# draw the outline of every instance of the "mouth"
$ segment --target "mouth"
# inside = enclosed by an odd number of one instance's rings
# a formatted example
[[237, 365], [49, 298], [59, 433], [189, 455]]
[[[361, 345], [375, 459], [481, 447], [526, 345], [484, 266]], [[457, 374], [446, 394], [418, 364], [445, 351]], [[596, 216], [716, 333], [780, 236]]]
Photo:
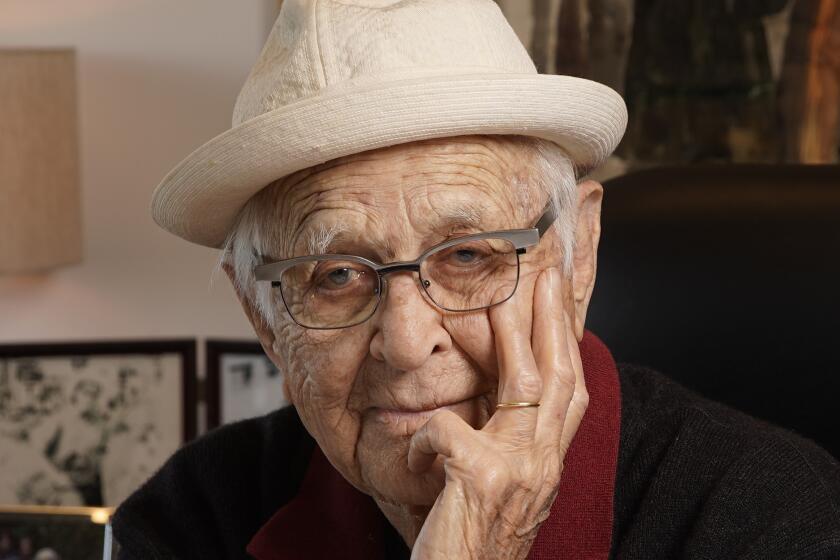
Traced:
[[396, 409], [377, 407], [370, 408], [369, 412], [374, 420], [379, 423], [392, 426], [399, 426], [404, 429], [400, 431], [414, 431], [427, 422], [433, 416], [437, 413], [443, 410], [450, 410], [457, 411], [468, 408], [471, 403], [478, 396], [472, 396], [465, 399], [432, 408], [404, 408]]

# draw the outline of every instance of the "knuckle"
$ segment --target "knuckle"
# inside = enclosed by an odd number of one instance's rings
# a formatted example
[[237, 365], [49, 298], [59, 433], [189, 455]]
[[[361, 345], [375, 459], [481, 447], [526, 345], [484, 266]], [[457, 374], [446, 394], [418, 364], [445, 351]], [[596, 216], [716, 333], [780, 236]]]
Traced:
[[540, 468], [539, 477], [543, 482], [543, 487], [550, 488], [556, 487], [559, 483], [562, 473], [564, 465], [563, 460], [556, 446], [549, 446], [543, 452], [543, 456], [540, 462]]
[[548, 483], [552, 486], [558, 485], [563, 471], [564, 466], [563, 462], [559, 457], [555, 456], [547, 464], [545, 476]]
[[540, 512], [538, 522], [541, 523], [547, 519], [550, 515], [552, 507], [556, 500], [559, 494], [559, 484], [549, 491], [545, 492], [542, 496]]
[[581, 388], [576, 391], [573, 397], [573, 403], [579, 410], [584, 411], [587, 409], [590, 401], [590, 397], [588, 392], [585, 388]]
[[553, 498], [548, 501], [548, 506], [541, 509], [538, 513], [534, 522], [538, 525], [540, 525], [546, 521], [550, 517], [551, 511], [551, 505], [554, 501]]

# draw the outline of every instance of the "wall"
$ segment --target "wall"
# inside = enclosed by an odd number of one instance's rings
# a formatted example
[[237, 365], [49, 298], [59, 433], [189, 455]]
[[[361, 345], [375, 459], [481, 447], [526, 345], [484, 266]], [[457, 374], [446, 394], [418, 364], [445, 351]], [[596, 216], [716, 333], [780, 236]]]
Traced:
[[0, 0], [0, 47], [72, 46], [77, 49], [84, 236], [83, 263], [43, 274], [0, 276], [0, 343], [31, 341], [107, 339], [146, 337], [254, 337], [224, 273], [219, 271], [213, 285], [210, 278], [219, 252], [184, 242], [156, 227], [148, 212], [152, 189], [172, 166], [204, 141], [228, 128], [234, 99], [260, 49], [277, 11], [276, 1], [172, 0]]

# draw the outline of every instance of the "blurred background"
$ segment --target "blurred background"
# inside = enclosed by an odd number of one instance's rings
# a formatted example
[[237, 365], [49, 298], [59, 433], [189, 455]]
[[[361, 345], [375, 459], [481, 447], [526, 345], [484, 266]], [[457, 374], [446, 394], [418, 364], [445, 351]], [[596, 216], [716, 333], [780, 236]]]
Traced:
[[[185, 154], [229, 127], [233, 104], [280, 8], [276, 0], [225, 1], [103, 0], [0, 0], [0, 506], [114, 507], [183, 442], [219, 424], [262, 413], [282, 405], [281, 374], [265, 358], [225, 276], [215, 269], [217, 251], [178, 241], [153, 224], [148, 211], [152, 189]], [[840, 4], [836, 0], [496, 0], [542, 72], [570, 74], [604, 82], [624, 95], [630, 118], [626, 136], [613, 157], [591, 176], [606, 183], [598, 279], [587, 326], [606, 341], [618, 360], [651, 365], [698, 392], [809, 437], [840, 455], [840, 428], [835, 401], [840, 392], [838, 260], [840, 250]], [[24, 539], [51, 542], [30, 513], [0, 517], [0, 553]]]
[[[250, 342], [255, 337], [223, 272], [211, 283], [217, 255], [213, 250], [175, 241], [152, 222], [149, 212], [150, 193], [166, 172], [198, 145], [229, 127], [234, 100], [261, 48], [279, 8], [275, 0], [200, 0], [58, 1], [1, 0], [0, 5], [0, 225], [0, 412], [0, 558], [30, 558], [45, 549], [43, 558], [102, 558], [102, 509], [48, 509], [40, 516], [20, 507], [31, 505], [114, 507], [183, 442], [206, 428], [207, 409], [188, 377], [205, 377], [208, 338]], [[242, 354], [229, 377], [235, 382], [245, 380], [248, 368], [270, 380], [259, 354]], [[283, 394], [274, 390], [276, 407]]]
[[837, 163], [840, 152], [840, 73], [840, 10], [834, 0], [663, 1], [659, 0], [497, 0], [531, 53], [540, 72], [571, 74], [605, 83], [624, 95], [630, 118], [627, 133], [611, 167], [601, 171], [601, 178], [624, 171], [665, 164], [712, 162], [753, 163]]

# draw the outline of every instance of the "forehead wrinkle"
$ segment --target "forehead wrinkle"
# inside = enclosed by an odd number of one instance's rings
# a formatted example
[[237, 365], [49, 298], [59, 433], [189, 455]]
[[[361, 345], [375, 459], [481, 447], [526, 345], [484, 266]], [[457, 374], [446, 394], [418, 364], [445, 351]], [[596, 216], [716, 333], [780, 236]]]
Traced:
[[[524, 186], [514, 184], [512, 171], [523, 171], [529, 165], [518, 147], [494, 138], [463, 138], [463, 142], [455, 144], [440, 144], [430, 143], [423, 146], [403, 146], [383, 160], [381, 156], [384, 151], [355, 154], [320, 164], [279, 181], [285, 188], [286, 232], [292, 233], [282, 245], [292, 249], [305, 221], [326, 194], [336, 192], [350, 196], [376, 210], [378, 195], [376, 183], [395, 179], [407, 187], [417, 178], [421, 182], [431, 182], [433, 186], [461, 187], [468, 185], [490, 195], [500, 203], [498, 209], [476, 204], [465, 204], [462, 199], [451, 206], [435, 204], [429, 199], [429, 206], [442, 223], [436, 229], [449, 225], [470, 227], [478, 229], [482, 219], [489, 210], [510, 219], [523, 211], [514, 190]], [[305, 232], [303, 247], [312, 254], [324, 253], [331, 244], [351, 231], [346, 225], [319, 225]], [[423, 169], [403, 170], [399, 162], [427, 160], [436, 167], [432, 170]], [[405, 233], [410, 230], [409, 222], [415, 222], [413, 214], [407, 211], [407, 219], [397, 225]], [[312, 204], [302, 219], [299, 207]], [[343, 168], [352, 164], [352, 173], [343, 173]], [[383, 165], [390, 156], [395, 166]], [[370, 219], [370, 212], [365, 212], [365, 219]], [[421, 229], [430, 229], [424, 223]]]
[[[465, 162], [449, 164], [434, 170], [418, 170], [408, 174], [404, 178], [407, 191], [417, 191], [407, 195], [408, 200], [413, 203], [418, 198], [428, 199], [429, 206], [434, 206], [438, 201], [445, 200], [448, 193], [455, 193], [451, 198], [462, 201], [474, 199], [475, 193], [469, 193], [474, 189], [504, 204], [509, 204], [514, 183], [509, 176], [500, 176], [497, 170], [492, 170], [478, 164]], [[467, 197], [463, 195], [466, 191]]]
[[[434, 207], [432, 200], [443, 198], [438, 193], [456, 189], [475, 189], [495, 201], [499, 212], [508, 219], [505, 224], [520, 217], [524, 209], [519, 201], [522, 188], [530, 188], [522, 178], [522, 173], [517, 173], [501, 162], [496, 162], [491, 168], [474, 162], [449, 163], [444, 169], [416, 172], [412, 182], [416, 185], [427, 183], [432, 190], [430, 194], [430, 205]], [[484, 206], [483, 211], [487, 212], [495, 209]], [[463, 201], [463, 197], [453, 197]]]
[[531, 174], [535, 158], [535, 154], [524, 145], [520, 138], [490, 137], [482, 137], [469, 145], [476, 146], [475, 155], [492, 162], [490, 166], [478, 166], [478, 173], [483, 176], [485, 172], [491, 174], [495, 181], [501, 181], [504, 188], [505, 204], [509, 204], [509, 208], [505, 215], [510, 219], [524, 219], [528, 217], [530, 212], [529, 208], [534, 184], [531, 180]]
[[287, 198], [284, 202], [287, 218], [285, 229], [287, 233], [285, 246], [289, 255], [293, 254], [296, 248], [303, 246], [308, 254], [322, 254], [334, 239], [351, 230], [344, 222], [336, 223], [328, 226], [322, 223], [309, 226], [314, 214], [328, 210], [349, 210], [361, 213], [367, 221], [376, 210], [377, 193], [374, 189], [348, 181], [352, 177], [346, 177], [342, 180], [319, 177], [312, 177], [310, 181], [287, 193]]
[[[378, 163], [378, 158], [370, 153], [362, 153], [331, 160], [294, 173], [276, 182], [274, 186], [278, 196], [276, 202], [283, 209], [285, 229], [288, 234], [285, 245], [289, 249], [293, 248], [303, 223], [321, 201], [337, 193], [343, 196], [354, 197], [362, 203], [373, 204], [376, 198], [375, 186], [370, 181], [371, 177], [382, 175], [382, 168], [371, 164]], [[352, 172], [345, 173], [343, 167], [352, 166]], [[318, 241], [312, 240], [316, 246], [323, 245]], [[321, 235], [316, 232], [314, 236]]]
[[[483, 204], [478, 204], [470, 198], [463, 195], [463, 191], [459, 188], [446, 188], [445, 183], [437, 181], [430, 185], [422, 184], [415, 184], [408, 186], [402, 190], [401, 203], [403, 211], [416, 230], [431, 230], [436, 231], [453, 222], [460, 222], [465, 225], [479, 226]], [[438, 217], [438, 222], [427, 220], [430, 213]], [[459, 183], [453, 187], [462, 187]], [[413, 222], [419, 222], [416, 226]]]
[[510, 173], [508, 167], [494, 161], [492, 165], [486, 165], [481, 162], [469, 161], [452, 161], [451, 156], [444, 165], [435, 163], [435, 168], [430, 170], [424, 169], [417, 169], [405, 174], [402, 179], [408, 179], [416, 177], [420, 180], [430, 180], [440, 184], [458, 184], [462, 183], [477, 184], [505, 183]]
[[421, 159], [425, 158], [448, 161], [455, 165], [476, 169], [480, 172], [487, 172], [499, 179], [503, 180], [513, 171], [527, 163], [527, 157], [519, 145], [507, 139], [488, 137], [480, 137], [464, 142], [447, 146], [433, 147], [431, 152], [409, 154], [408, 159]]

